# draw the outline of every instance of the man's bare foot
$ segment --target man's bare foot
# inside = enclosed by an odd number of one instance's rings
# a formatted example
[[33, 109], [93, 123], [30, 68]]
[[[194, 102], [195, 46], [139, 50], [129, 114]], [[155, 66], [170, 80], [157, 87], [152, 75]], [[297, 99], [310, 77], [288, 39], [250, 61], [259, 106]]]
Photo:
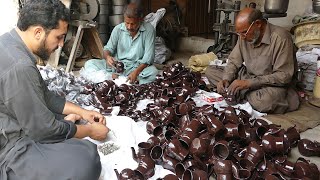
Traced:
[[112, 79], [116, 79], [120, 76], [117, 74], [113, 73], [112, 75]]

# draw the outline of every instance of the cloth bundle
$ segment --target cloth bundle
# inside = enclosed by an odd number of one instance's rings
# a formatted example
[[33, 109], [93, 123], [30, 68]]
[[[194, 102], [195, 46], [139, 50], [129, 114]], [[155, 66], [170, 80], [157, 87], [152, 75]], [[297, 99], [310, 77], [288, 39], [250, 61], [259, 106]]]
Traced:
[[210, 63], [210, 62], [216, 60], [214, 59], [218, 59], [216, 55], [212, 52], [209, 53], [196, 55], [190, 57], [188, 66], [189, 66], [190, 69], [195, 72], [199, 72], [204, 73], [206, 69]]

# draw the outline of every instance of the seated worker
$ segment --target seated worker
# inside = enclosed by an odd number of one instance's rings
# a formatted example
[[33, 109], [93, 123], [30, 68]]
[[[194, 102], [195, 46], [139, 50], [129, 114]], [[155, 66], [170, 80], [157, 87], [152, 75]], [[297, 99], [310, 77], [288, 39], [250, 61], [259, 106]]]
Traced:
[[235, 29], [239, 36], [238, 42], [229, 56], [229, 60], [223, 74], [222, 80], [217, 85], [217, 89], [218, 93], [227, 93], [232, 95], [236, 95], [237, 99], [246, 99], [257, 111], [269, 113], [283, 113], [297, 109], [299, 105], [299, 98], [297, 94], [291, 87], [293, 83], [293, 78], [296, 71], [297, 64], [294, 52], [294, 47], [290, 33], [283, 28], [270, 24], [262, 17], [262, 13], [258, 10], [250, 8], [245, 8], [239, 12], [235, 22]]
[[[133, 83], [139, 82], [139, 84], [144, 84], [149, 83], [155, 80], [158, 71], [155, 66], [152, 65], [154, 60], [155, 52], [155, 30], [153, 26], [149, 23], [143, 21], [142, 8], [138, 4], [134, 3], [130, 3], [125, 7], [124, 14], [124, 22], [114, 27], [109, 40], [107, 44], [104, 48], [104, 54], [105, 60], [94, 59], [90, 60], [85, 63], [85, 69], [90, 72], [94, 71], [105, 70], [109, 72], [114, 72], [115, 61], [119, 61], [123, 62], [124, 66], [124, 70], [123, 75], [128, 76], [128, 82]], [[114, 73], [113, 78], [117, 77]]]
[[[20, 11], [17, 26], [18, 27], [0, 36], [0, 127], [0, 180], [7, 180], [21, 179], [28, 180], [51, 180], [74, 179], [81, 180], [98, 179], [101, 172], [101, 164], [96, 145], [87, 140], [81, 139], [88, 136], [96, 140], [104, 140], [109, 130], [106, 126], [106, 118], [97, 112], [86, 110], [50, 92], [41, 76], [36, 64], [36, 55], [45, 61], [54, 50], [63, 45], [64, 40], [67, 30], [70, 12], [59, 0], [33, 0], [26, 2]], [[84, 119], [90, 122], [85, 125], [76, 125], [74, 121]], [[62, 114], [67, 115], [63, 120]]]

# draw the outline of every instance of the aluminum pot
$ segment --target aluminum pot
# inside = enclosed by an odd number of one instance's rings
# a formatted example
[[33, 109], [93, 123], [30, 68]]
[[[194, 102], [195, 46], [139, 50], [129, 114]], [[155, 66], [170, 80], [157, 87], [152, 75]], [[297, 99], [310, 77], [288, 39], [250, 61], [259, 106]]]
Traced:
[[123, 14], [124, 8], [124, 6], [120, 5], [122, 6], [112, 6], [112, 11], [114, 15], [116, 15]]
[[287, 9], [288, 11], [289, 0], [265, 0], [264, 9], [266, 13], [271, 14], [281, 14], [286, 13]]
[[103, 45], [104, 45], [108, 42], [109, 36], [109, 34], [107, 33], [99, 33], [99, 36]]
[[98, 24], [108, 24], [109, 20], [109, 15], [105, 14], [100, 14], [97, 19]]
[[109, 1], [110, 0], [98, 0], [99, 4], [102, 5], [106, 5], [110, 4]]
[[103, 5], [105, 4], [100, 4], [100, 9], [99, 14], [103, 14], [108, 15], [110, 14], [110, 9], [108, 4]]
[[115, 26], [123, 22], [124, 20], [124, 19], [123, 15], [112, 15], [114, 16], [109, 16], [109, 22], [111, 26]]
[[313, 0], [313, 11], [316, 13], [320, 14], [320, 0]]
[[113, 5], [123, 5], [127, 4], [127, 1], [125, 0], [112, 0]]

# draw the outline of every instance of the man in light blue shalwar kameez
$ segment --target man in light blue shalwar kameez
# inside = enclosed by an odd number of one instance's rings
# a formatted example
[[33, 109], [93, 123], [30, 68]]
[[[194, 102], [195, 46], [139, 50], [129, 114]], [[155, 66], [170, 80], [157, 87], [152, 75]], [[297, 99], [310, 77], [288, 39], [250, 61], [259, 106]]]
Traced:
[[139, 82], [139, 84], [144, 84], [149, 83], [155, 80], [158, 71], [156, 67], [152, 65], [154, 60], [155, 52], [155, 30], [153, 26], [149, 23], [143, 22], [143, 18], [142, 9], [135, 3], [131, 3], [126, 6], [124, 13], [124, 22], [116, 26], [113, 30], [110, 38], [107, 44], [104, 48], [104, 55], [105, 59], [94, 59], [90, 60], [85, 63], [85, 70], [91, 72], [102, 70], [106, 70], [108, 72], [113, 73], [113, 78], [117, 75], [113, 72], [115, 72], [114, 63], [116, 61], [120, 61], [124, 63], [124, 70], [123, 75], [127, 76], [129, 82], [134, 83]]

